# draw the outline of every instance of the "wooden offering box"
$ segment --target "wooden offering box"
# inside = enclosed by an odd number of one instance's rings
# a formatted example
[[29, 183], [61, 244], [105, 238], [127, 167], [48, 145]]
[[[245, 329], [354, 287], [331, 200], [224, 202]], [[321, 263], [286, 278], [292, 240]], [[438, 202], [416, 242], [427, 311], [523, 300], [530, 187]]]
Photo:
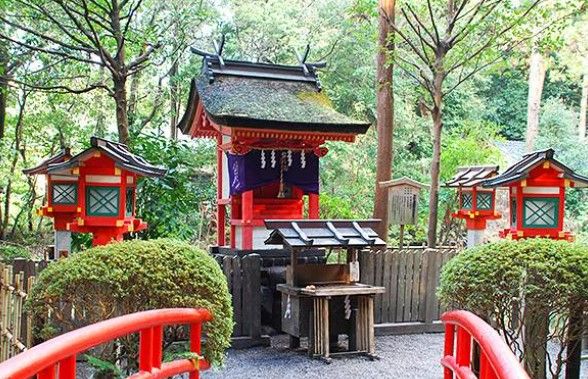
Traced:
[[[290, 348], [299, 348], [301, 337], [308, 337], [309, 355], [313, 357], [320, 357], [328, 361], [332, 355], [355, 353], [375, 357], [373, 306], [374, 295], [385, 291], [384, 287], [377, 287], [359, 283], [360, 275], [359, 263], [357, 257], [365, 248], [385, 247], [385, 242], [381, 240], [373, 230], [378, 221], [374, 220], [361, 221], [343, 220], [278, 220], [265, 222], [267, 228], [273, 231], [266, 243], [274, 245], [280, 244], [291, 251], [291, 264], [287, 269], [286, 284], [281, 284], [276, 287], [282, 294], [282, 330], [290, 335]], [[328, 250], [327, 264], [298, 264], [298, 254], [310, 248], [323, 248]], [[346, 351], [331, 351], [338, 346], [338, 338], [340, 334], [348, 335], [348, 347]]]

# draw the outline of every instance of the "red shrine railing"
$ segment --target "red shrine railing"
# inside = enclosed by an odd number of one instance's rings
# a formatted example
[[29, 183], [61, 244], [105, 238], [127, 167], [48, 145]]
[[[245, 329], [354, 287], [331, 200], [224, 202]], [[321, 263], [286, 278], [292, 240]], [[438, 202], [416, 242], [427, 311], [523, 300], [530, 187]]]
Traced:
[[107, 320], [78, 329], [54, 338], [36, 346], [0, 364], [0, 378], [5, 379], [25, 379], [36, 375], [37, 379], [76, 379], [76, 354], [101, 344], [132, 333], [139, 332], [139, 372], [129, 377], [135, 379], [142, 378], [164, 378], [183, 373], [190, 373], [190, 379], [197, 379], [200, 371], [210, 368], [210, 364], [201, 358], [178, 360], [162, 364], [163, 326], [167, 325], [186, 324], [190, 325], [190, 351], [200, 356], [201, 350], [201, 333], [202, 323], [213, 319], [211, 313], [205, 309], [177, 308], [147, 311], [131, 314]]
[[[440, 318], [445, 325], [445, 335], [444, 356], [441, 361], [444, 371], [444, 379], [452, 379], [456, 378], [463, 379], [530, 379], [515, 356], [501, 337], [491, 326], [472, 313], [461, 310], [444, 313]], [[479, 346], [479, 361], [472, 362], [473, 341]], [[474, 364], [479, 370], [479, 377], [475, 374], [472, 367]]]

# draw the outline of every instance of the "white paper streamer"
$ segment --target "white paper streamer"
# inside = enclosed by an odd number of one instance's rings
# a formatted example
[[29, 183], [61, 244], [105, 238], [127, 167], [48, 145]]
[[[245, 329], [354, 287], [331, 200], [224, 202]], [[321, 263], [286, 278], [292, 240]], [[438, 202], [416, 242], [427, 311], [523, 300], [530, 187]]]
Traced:
[[265, 151], [265, 150], [261, 150], [261, 167], [263, 170], [266, 166]]
[[306, 165], [305, 152], [305, 150], [302, 150], [300, 156], [301, 164], [301, 168], [304, 169]]
[[289, 150], [287, 152], [288, 165], [289, 167], [292, 166], [292, 161], [293, 163], [292, 156], [292, 152], [293, 151]]
[[271, 161], [271, 167], [274, 168], [275, 168], [276, 165], [275, 150], [272, 150], [271, 153], [271, 157], [270, 155]]

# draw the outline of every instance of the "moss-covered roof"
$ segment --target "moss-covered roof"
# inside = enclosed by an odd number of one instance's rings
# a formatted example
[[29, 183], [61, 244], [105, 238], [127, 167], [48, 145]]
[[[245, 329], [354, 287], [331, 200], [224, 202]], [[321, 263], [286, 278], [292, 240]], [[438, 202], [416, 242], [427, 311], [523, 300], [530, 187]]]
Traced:
[[[231, 65], [243, 65], [243, 62], [225, 62], [225, 66], [212, 71], [210, 67], [200, 76], [193, 81], [187, 110], [178, 127], [184, 132], [188, 132], [195, 112], [197, 103], [201, 101], [208, 117], [217, 124], [232, 127], [239, 127], [293, 131], [362, 134], [366, 132], [369, 126], [367, 122], [358, 121], [336, 111], [333, 107], [329, 98], [321, 90], [317, 79], [311, 80], [303, 76], [301, 67], [277, 66], [280, 70], [301, 71], [295, 75], [276, 74], [276, 68], [266, 64], [248, 64], [245, 70], [231, 70]], [[209, 72], [215, 72], [212, 77]]]

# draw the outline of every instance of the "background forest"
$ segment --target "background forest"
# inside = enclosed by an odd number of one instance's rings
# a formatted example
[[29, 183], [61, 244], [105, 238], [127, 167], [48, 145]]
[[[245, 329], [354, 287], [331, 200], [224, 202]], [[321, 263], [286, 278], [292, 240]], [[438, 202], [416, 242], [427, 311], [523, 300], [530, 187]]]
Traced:
[[[164, 178], [143, 181], [138, 188], [138, 213], [151, 227], [142, 237], [174, 237], [207, 245], [214, 234], [214, 142], [188, 140], [177, 132], [175, 126], [184, 111], [191, 79], [199, 73], [202, 58], [190, 52], [190, 46], [212, 51], [213, 41], [227, 36], [223, 57], [297, 65], [296, 53], [311, 45], [310, 61], [327, 61], [328, 65], [321, 73], [321, 81], [336, 110], [376, 124], [376, 56], [378, 52], [378, 9], [376, 0], [250, 0], [244, 1], [222, 0], [123, 0], [119, 1], [81, 0], [0, 0], [0, 240], [13, 244], [31, 246], [51, 243], [51, 220], [39, 218], [34, 211], [44, 200], [43, 184], [22, 174], [22, 170], [68, 146], [77, 152], [95, 135], [127, 142], [136, 153], [170, 170]], [[504, 170], [508, 159], [496, 146], [512, 139], [531, 149], [554, 147], [560, 160], [583, 174], [588, 175], [588, 146], [585, 141], [588, 86], [588, 21], [585, 1], [544, 1], [523, 17], [509, 37], [514, 43], [507, 50], [491, 44], [482, 58], [489, 62], [444, 97], [440, 181], [450, 178], [458, 165], [499, 163]], [[321, 162], [321, 210], [323, 218], [365, 218], [373, 215], [378, 136], [374, 127], [354, 144], [330, 143], [330, 152]], [[407, 176], [425, 183], [429, 182], [433, 147], [431, 115], [423, 101], [427, 94], [412, 73], [398, 64], [394, 66], [394, 119], [393, 177]], [[438, 242], [446, 242], [461, 238], [459, 226], [448, 222], [455, 204], [454, 191], [440, 190]], [[570, 228], [580, 235], [588, 233], [587, 192], [574, 191], [568, 200]], [[423, 194], [420, 223], [408, 229], [407, 240], [419, 243], [426, 240], [428, 197]], [[407, 43], [398, 43], [389, 58], [397, 62], [411, 51]], [[427, 17], [426, 1], [398, 1], [397, 8], [412, 3], [417, 14]], [[397, 16], [398, 28], [410, 34], [410, 24]], [[432, 1], [437, 11], [453, 1]], [[78, 247], [88, 243], [84, 236], [77, 236]], [[493, 1], [514, 8], [518, 2]], [[398, 231], [390, 229], [392, 240]]]

